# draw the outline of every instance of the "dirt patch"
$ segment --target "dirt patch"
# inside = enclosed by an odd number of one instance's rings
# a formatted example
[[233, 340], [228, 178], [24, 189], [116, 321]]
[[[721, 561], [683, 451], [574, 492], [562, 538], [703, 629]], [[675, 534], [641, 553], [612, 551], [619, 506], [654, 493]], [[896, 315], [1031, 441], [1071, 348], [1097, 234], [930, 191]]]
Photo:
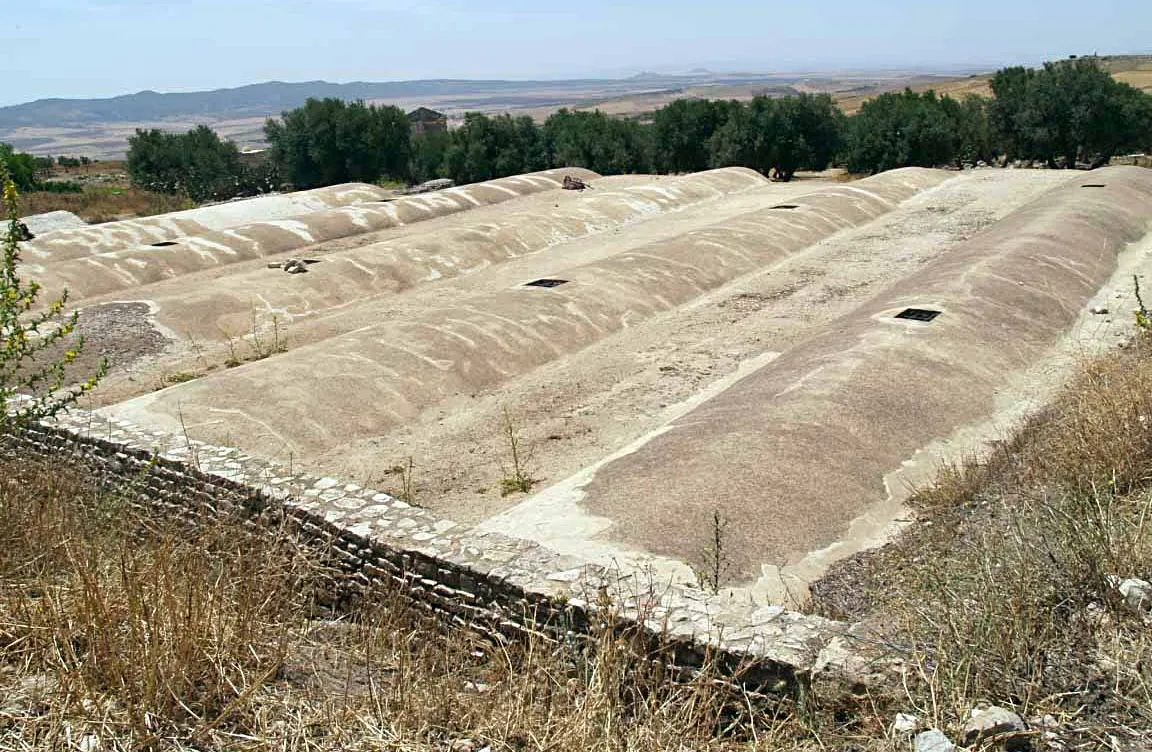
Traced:
[[88, 373], [94, 371], [101, 359], [107, 359], [110, 369], [124, 368], [131, 365], [143, 358], [160, 354], [166, 349], [170, 341], [153, 323], [149, 305], [141, 302], [109, 303], [87, 307], [81, 310], [78, 329], [86, 341], [86, 345], [77, 364], [78, 371]]
[[723, 308], [745, 313], [753, 313], [759, 311], [772, 302], [789, 297], [802, 289], [805, 285], [801, 282], [796, 282], [762, 293], [740, 293], [721, 301], [718, 305]]

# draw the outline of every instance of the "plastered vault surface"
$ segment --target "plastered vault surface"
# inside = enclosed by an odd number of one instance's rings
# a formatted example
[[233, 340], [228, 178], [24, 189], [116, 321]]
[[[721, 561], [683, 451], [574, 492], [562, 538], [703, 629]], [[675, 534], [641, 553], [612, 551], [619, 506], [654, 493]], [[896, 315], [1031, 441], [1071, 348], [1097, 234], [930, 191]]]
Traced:
[[[90, 311], [129, 311], [165, 343], [144, 353], [125, 349], [91, 409], [66, 419], [65, 430], [198, 466], [368, 541], [512, 584], [529, 594], [578, 602], [610, 576], [637, 584], [632, 593], [683, 636], [718, 635], [728, 647], [807, 669], [821, 662], [849, 628], [797, 612], [807, 587], [832, 561], [883, 541], [900, 527], [908, 487], [927, 478], [936, 462], [996, 437], [1058, 385], [1075, 352], [1112, 345], [1127, 335], [1128, 280], [1147, 269], [1152, 215], [1152, 170], [1115, 166], [1088, 173], [1018, 170], [899, 170], [844, 184], [809, 178], [781, 185], [737, 167], [690, 175], [601, 177], [584, 170], [558, 170], [391, 201], [369, 186], [346, 186], [111, 226], [43, 233], [23, 253], [28, 272]], [[710, 561], [704, 553], [716, 519], [724, 524], [724, 561]], [[560, 189], [566, 173], [590, 183], [585, 192]], [[710, 565], [722, 582], [700, 582]]]

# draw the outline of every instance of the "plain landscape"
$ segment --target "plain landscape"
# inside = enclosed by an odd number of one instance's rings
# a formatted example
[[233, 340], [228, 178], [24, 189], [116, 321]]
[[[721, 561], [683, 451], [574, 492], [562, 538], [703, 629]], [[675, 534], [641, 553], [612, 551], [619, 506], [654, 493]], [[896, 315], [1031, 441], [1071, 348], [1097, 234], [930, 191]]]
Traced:
[[[467, 112], [528, 114], [541, 119], [562, 107], [600, 109], [613, 115], [640, 116], [680, 97], [749, 98], [755, 94], [781, 94], [815, 91], [845, 92], [849, 96], [900, 88], [906, 83], [926, 81], [923, 73], [896, 71], [888, 73], [861, 73], [794, 75], [727, 75], [704, 72], [684, 76], [640, 75], [622, 80], [528, 81], [419, 81], [389, 84], [267, 83], [232, 90], [186, 94], [142, 93], [104, 101], [47, 101], [0, 108], [0, 140], [35, 154], [85, 154], [93, 158], [118, 159], [124, 156], [128, 137], [138, 128], [160, 127], [171, 130], [186, 130], [201, 122], [212, 126], [218, 133], [247, 147], [262, 146], [264, 120], [303, 104], [307, 98], [328, 96], [397, 105], [406, 110], [424, 106], [458, 117]], [[940, 75], [926, 79], [949, 83], [950, 76]]]
[[[754, 96], [804, 93], [830, 93], [845, 111], [854, 112], [870, 95], [909, 87], [958, 96], [987, 93], [989, 76], [978, 70], [966, 73], [897, 70], [793, 73], [789, 74], [720, 74], [701, 71], [683, 75], [642, 74], [619, 80], [527, 81], [421, 81], [390, 83], [267, 83], [227, 90], [186, 94], [146, 92], [105, 100], [50, 100], [0, 108], [0, 140], [32, 154], [83, 154], [95, 159], [121, 159], [126, 152], [128, 139], [139, 127], [182, 131], [203, 123], [248, 149], [264, 146], [262, 130], [265, 119], [303, 104], [308, 97], [335, 97], [396, 105], [409, 110], [423, 105], [459, 118], [466, 112], [528, 114], [539, 121], [561, 108], [599, 110], [615, 116], [642, 117], [678, 98], [749, 99]], [[1152, 92], [1152, 60], [1147, 56], [1114, 56], [1107, 62], [1118, 79]]]

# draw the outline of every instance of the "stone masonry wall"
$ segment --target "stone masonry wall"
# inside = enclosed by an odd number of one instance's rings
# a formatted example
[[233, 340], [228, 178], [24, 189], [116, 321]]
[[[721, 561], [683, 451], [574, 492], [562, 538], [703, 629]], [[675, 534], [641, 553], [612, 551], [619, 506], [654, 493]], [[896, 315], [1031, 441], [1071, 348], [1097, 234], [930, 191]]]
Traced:
[[239, 515], [255, 524], [279, 524], [286, 519], [304, 540], [338, 562], [347, 575], [343, 587], [367, 591], [374, 583], [391, 584], [448, 623], [502, 640], [534, 632], [555, 640], [578, 640], [587, 633], [596, 602], [608, 598], [625, 623], [641, 624], [674, 665], [691, 673], [711, 653], [730, 665], [741, 665], [743, 680], [755, 686], [807, 685], [819, 675], [843, 673], [853, 657], [848, 625], [771, 606], [732, 603], [695, 589], [658, 586], [644, 580], [643, 573], [611, 571], [559, 555], [534, 543], [489, 533], [476, 533], [378, 491], [285, 468], [227, 448], [139, 428], [90, 413], [73, 411], [68, 416], [0, 438], [0, 453], [8, 458], [35, 457], [79, 463], [125, 499], [192, 522], [203, 516]]

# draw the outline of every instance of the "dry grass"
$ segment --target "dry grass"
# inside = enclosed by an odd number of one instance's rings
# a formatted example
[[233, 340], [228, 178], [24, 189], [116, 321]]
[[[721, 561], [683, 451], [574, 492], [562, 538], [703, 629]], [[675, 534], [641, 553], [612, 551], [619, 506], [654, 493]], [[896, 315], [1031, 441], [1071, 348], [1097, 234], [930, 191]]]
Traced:
[[834, 617], [861, 618], [907, 668], [904, 686], [809, 698], [801, 713], [790, 698], [764, 698], [733, 688], [732, 670], [710, 662], [696, 680], [672, 681], [656, 648], [615, 621], [611, 602], [603, 599], [590, 644], [559, 645], [539, 638], [502, 645], [444, 627], [397, 593], [384, 590], [338, 614], [323, 608], [317, 595], [330, 592], [337, 572], [324, 566], [322, 551], [306, 548], [284, 531], [266, 530], [255, 536], [236, 520], [215, 520], [190, 531], [144, 514], [75, 469], [0, 458], [0, 749], [125, 749], [348, 750], [647, 750], [906, 749], [887, 729], [896, 711], [916, 713], [924, 723], [956, 734], [975, 705], [990, 702], [1014, 708], [1027, 718], [1051, 714], [1059, 724], [1049, 741], [1070, 749], [1147, 745], [1152, 739], [1152, 619], [1122, 602], [1112, 577], [1152, 578], [1152, 338], [1147, 334], [1125, 349], [1089, 363], [1049, 409], [988, 455], [947, 468], [913, 500], [921, 522], [896, 543], [859, 558], [837, 575], [844, 588], [817, 593], [816, 605]]
[[898, 542], [839, 567], [840, 586], [817, 588], [818, 604], [830, 615], [865, 618], [912, 668], [906, 702], [937, 727], [957, 729], [979, 701], [1011, 706], [1027, 717], [1051, 714], [1062, 721], [1063, 744], [1074, 745], [1110, 737], [1152, 740], [1152, 620], [1122, 600], [1113, 577], [1152, 579], [1152, 338], [1146, 334], [1128, 348], [1087, 364], [1051, 408], [987, 456], [942, 469], [934, 484], [912, 499], [921, 521]]
[[132, 186], [122, 161], [96, 161], [86, 166], [54, 168], [53, 177], [83, 184], [83, 193], [28, 192], [21, 195], [21, 211], [25, 216], [59, 210], [73, 212], [89, 223], [100, 223], [128, 218], [149, 216], [192, 208], [196, 205], [185, 198], [142, 190]]
[[57, 210], [63, 210], [73, 212], [89, 223], [99, 223], [127, 218], [149, 216], [192, 208], [187, 199], [146, 191], [125, 185], [94, 184], [85, 186], [82, 193], [64, 194], [44, 192], [32, 192], [21, 195], [21, 208], [24, 215], [39, 214]]
[[1146, 92], [1152, 93], [1152, 56], [1144, 55], [1142, 56], [1122, 56], [1106, 62], [1106, 66], [1113, 72], [1114, 77], [1118, 80], [1129, 84]]
[[6, 749], [116, 749], [346, 750], [350, 749], [507, 750], [735, 750], [801, 748], [812, 742], [813, 735], [790, 717], [790, 701], [754, 699], [715, 681], [719, 669], [710, 666], [695, 682], [671, 682], [660, 662], [644, 660], [636, 636], [616, 624], [609, 607], [595, 630], [595, 650], [535, 641], [500, 646], [460, 632], [448, 633], [398, 594], [383, 592], [360, 607], [337, 616], [320, 610], [309, 594], [332, 574], [287, 536], [270, 531], [255, 538], [227, 519], [192, 530], [171, 527], [145, 516], [81, 476], [61, 468], [9, 461], [0, 464], [0, 703], [0, 748]]
[[1122, 82], [1127, 83], [1147, 93], [1152, 93], [1152, 66], [1148, 66], [1147, 68], [1116, 73], [1113, 77]]
[[[245, 695], [277, 672], [290, 645], [293, 627], [310, 611], [307, 583], [317, 572], [294, 553], [282, 535], [257, 540], [226, 524], [190, 531], [156, 524], [134, 512], [125, 502], [73, 474], [27, 463], [4, 463], [0, 495], [0, 683], [37, 683], [53, 689], [42, 701], [50, 711], [9, 718], [11, 741], [52, 747], [84, 728], [141, 744], [191, 729], [197, 733], [242, 721], [249, 708]], [[22, 699], [9, 697], [19, 712]]]

